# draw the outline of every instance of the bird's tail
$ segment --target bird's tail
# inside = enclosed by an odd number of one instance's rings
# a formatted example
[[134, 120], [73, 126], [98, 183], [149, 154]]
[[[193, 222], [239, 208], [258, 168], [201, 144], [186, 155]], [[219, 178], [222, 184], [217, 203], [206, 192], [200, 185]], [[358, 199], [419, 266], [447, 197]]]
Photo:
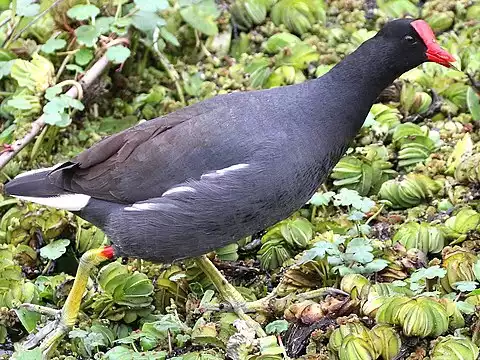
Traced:
[[19, 175], [5, 185], [5, 191], [7, 195], [13, 196], [22, 200], [33, 202], [38, 204], [71, 211], [78, 211], [84, 208], [90, 199], [88, 195], [69, 192], [57, 186], [50, 181], [49, 176], [57, 167], [29, 171]]

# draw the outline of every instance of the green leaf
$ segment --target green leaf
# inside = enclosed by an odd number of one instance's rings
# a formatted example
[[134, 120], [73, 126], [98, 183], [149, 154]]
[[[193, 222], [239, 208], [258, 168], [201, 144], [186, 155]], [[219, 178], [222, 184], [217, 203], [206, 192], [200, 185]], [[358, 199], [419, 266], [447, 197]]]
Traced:
[[63, 48], [66, 46], [66, 42], [64, 39], [60, 39], [50, 38], [46, 43], [41, 46], [41, 50], [45, 53], [50, 54], [54, 53], [55, 51]]
[[70, 240], [66, 239], [62, 239], [60, 240], [56, 240], [43, 247], [40, 249], [40, 253], [41, 257], [51, 260], [53, 260], [57, 259], [63, 255], [65, 253], [67, 248], [70, 243]]
[[191, 26], [201, 32], [207, 35], [212, 36], [216, 35], [218, 31], [216, 20], [220, 14], [220, 12], [214, 0], [205, 0], [201, 2], [181, 9], [180, 13], [183, 19]]
[[41, 348], [37, 348], [33, 350], [23, 350], [23, 349], [18, 352], [15, 352], [11, 358], [11, 360], [43, 360], [43, 356]]
[[272, 334], [279, 335], [284, 332], [288, 330], [289, 324], [286, 320], [275, 320], [267, 325], [265, 329], [267, 334]]
[[330, 191], [329, 192], [321, 193], [318, 192], [314, 194], [308, 203], [313, 205], [316, 206], [324, 206], [328, 205], [335, 193]]
[[24, 98], [20, 97], [16, 97], [9, 100], [8, 99], [7, 105], [13, 107], [17, 109], [24, 110], [28, 110], [32, 108], [32, 104], [27, 100]]
[[456, 301], [455, 304], [459, 311], [465, 314], [474, 314], [475, 312], [475, 306], [472, 304], [462, 301]]
[[456, 282], [451, 286], [455, 289], [461, 292], [470, 292], [476, 289], [478, 284], [476, 282], [472, 281], [458, 281], [460, 282]]
[[33, 0], [17, 0], [17, 4], [16, 11], [17, 16], [32, 17], [36, 15], [40, 12], [40, 5], [34, 2], [36, 1]]
[[62, 93], [62, 87], [60, 86], [55, 86], [48, 88], [45, 92], [45, 97], [46, 99], [51, 101], [52, 100], [58, 95]]
[[11, 69], [14, 62], [14, 60], [11, 60], [7, 61], [0, 61], [0, 80], [4, 77], [10, 75]]
[[477, 260], [473, 267], [473, 271], [476, 279], [478, 281], [480, 281], [480, 260]]
[[79, 21], [90, 20], [88, 19], [94, 18], [100, 13], [100, 9], [94, 5], [89, 4], [87, 5], [77, 5], [71, 8], [67, 11], [67, 15], [71, 18]]
[[387, 260], [383, 259], [374, 259], [373, 261], [365, 265], [365, 272], [368, 273], [373, 273], [381, 271], [386, 268], [389, 264], [389, 263]]
[[170, 6], [167, 0], [134, 0], [135, 5], [141, 10], [139, 11], [152, 12], [161, 11], [166, 9]]
[[113, 23], [115, 22], [115, 18], [113, 17], [101, 17], [95, 20], [95, 28], [97, 29], [97, 33], [100, 34], [105, 34], [110, 32], [110, 28]]
[[98, 38], [98, 32], [95, 26], [89, 25], [83, 25], [79, 27], [75, 30], [75, 32], [76, 36], [79, 43], [89, 47], [93, 47], [95, 44]]
[[472, 87], [469, 87], [467, 91], [467, 105], [470, 112], [474, 121], [480, 121], [480, 98], [478, 94], [474, 91]]
[[20, 309], [15, 309], [16, 314], [20, 321], [24, 327], [29, 333], [33, 332], [36, 328], [37, 324], [41, 317], [42, 316], [38, 313], [33, 311], [30, 311], [24, 308], [18, 308]]
[[411, 280], [412, 282], [416, 282], [422, 279], [429, 279], [442, 278], [446, 275], [447, 271], [439, 266], [440, 265], [433, 265], [435, 266], [431, 266], [428, 268], [422, 268], [415, 271], [411, 276]]
[[109, 48], [108, 49], [106, 53], [107, 58], [114, 63], [119, 64], [124, 63], [130, 55], [131, 53], [129, 49], [123, 46], [119, 45], [117, 46], [113, 46]]
[[182, 78], [184, 82], [184, 88], [187, 93], [192, 96], [199, 96], [200, 94], [201, 88], [203, 81], [201, 78], [200, 73], [196, 73], [196, 74], [190, 76], [187, 72], [182, 72]]
[[162, 26], [166, 25], [166, 21], [155, 13], [142, 11], [138, 11], [132, 18], [132, 25], [139, 30], [146, 32], [152, 32], [158, 26]]
[[299, 262], [304, 263], [317, 258], [317, 257], [321, 259], [325, 258], [327, 254], [330, 255], [336, 255], [340, 253], [336, 245], [327, 241], [318, 241], [312, 248], [306, 251], [302, 257]]
[[75, 54], [75, 61], [78, 65], [83, 66], [87, 65], [93, 58], [94, 57], [93, 52], [92, 50], [86, 48], [82, 48], [77, 52]]
[[160, 30], [160, 34], [164, 40], [170, 43], [175, 46], [180, 46], [180, 44], [177, 38], [170, 32], [165, 28], [167, 27], [161, 27]]
[[352, 206], [357, 209], [365, 213], [369, 211], [375, 204], [375, 202], [368, 198], [360, 196], [357, 191], [345, 188], [341, 188], [339, 193], [334, 196], [334, 205], [337, 206], [341, 205], [342, 206]]
[[83, 73], [85, 70], [81, 67], [75, 64], [68, 64], [67, 66], [66, 64], [66, 69], [70, 71], [73, 71], [77, 73]]

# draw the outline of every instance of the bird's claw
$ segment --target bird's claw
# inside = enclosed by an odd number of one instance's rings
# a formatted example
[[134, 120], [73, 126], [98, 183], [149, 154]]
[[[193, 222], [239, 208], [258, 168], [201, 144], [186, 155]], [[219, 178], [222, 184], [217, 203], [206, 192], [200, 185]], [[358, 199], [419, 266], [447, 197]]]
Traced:
[[72, 326], [67, 325], [65, 321], [61, 310], [57, 310], [33, 304], [24, 304], [21, 306], [29, 310], [37, 312], [53, 319], [48, 323], [35, 334], [30, 334], [22, 344], [22, 348], [26, 350], [32, 349], [38, 346], [42, 352], [45, 358], [48, 358], [49, 354], [55, 349], [58, 343], [67, 333]]

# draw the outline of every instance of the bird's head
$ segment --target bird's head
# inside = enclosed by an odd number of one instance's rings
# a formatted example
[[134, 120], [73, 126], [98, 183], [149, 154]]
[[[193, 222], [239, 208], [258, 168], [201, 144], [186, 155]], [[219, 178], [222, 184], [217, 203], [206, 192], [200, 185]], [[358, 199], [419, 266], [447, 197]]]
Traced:
[[408, 19], [398, 19], [387, 23], [379, 32], [377, 36], [382, 38], [395, 47], [395, 56], [408, 68], [412, 68], [428, 61], [437, 63], [446, 67], [453, 67], [452, 63], [455, 62], [455, 58], [448, 52], [440, 47], [436, 40], [435, 35], [433, 31], [426, 21], [422, 20]]

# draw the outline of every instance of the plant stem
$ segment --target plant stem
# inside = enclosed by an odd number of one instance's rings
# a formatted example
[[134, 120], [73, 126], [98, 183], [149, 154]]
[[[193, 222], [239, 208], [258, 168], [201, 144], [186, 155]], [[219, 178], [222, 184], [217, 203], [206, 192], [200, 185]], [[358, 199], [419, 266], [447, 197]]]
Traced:
[[[45, 125], [45, 116], [43, 113], [39, 118], [32, 123], [30, 131], [23, 138], [16, 141], [11, 145], [12, 151], [5, 152], [0, 155], [0, 170], [4, 168], [19, 152], [35, 139], [35, 138], [42, 130]], [[80, 83], [82, 88], [86, 88], [92, 84], [101, 74], [107, 67], [110, 62], [104, 54], [85, 74]], [[78, 88], [74, 86], [65, 93], [65, 95], [75, 98], [78, 96]]]
[[162, 65], [169, 76], [174, 83], [176, 87], [179, 99], [183, 105], [185, 105], [185, 101], [184, 97], [183, 90], [179, 82], [180, 78], [178, 73], [168, 59], [158, 47], [158, 43], [160, 32], [158, 26], [155, 30], [153, 35], [154, 49]]
[[[53, 3], [43, 11], [40, 13], [33, 19], [12, 38], [11, 37], [11, 41], [6, 41], [8, 42], [4, 45], [6, 46], [20, 38], [21, 35], [47, 13], [53, 8], [63, 1], [65, 0], [57, 0]], [[12, 0], [15, 1], [16, 3], [16, 0]]]

